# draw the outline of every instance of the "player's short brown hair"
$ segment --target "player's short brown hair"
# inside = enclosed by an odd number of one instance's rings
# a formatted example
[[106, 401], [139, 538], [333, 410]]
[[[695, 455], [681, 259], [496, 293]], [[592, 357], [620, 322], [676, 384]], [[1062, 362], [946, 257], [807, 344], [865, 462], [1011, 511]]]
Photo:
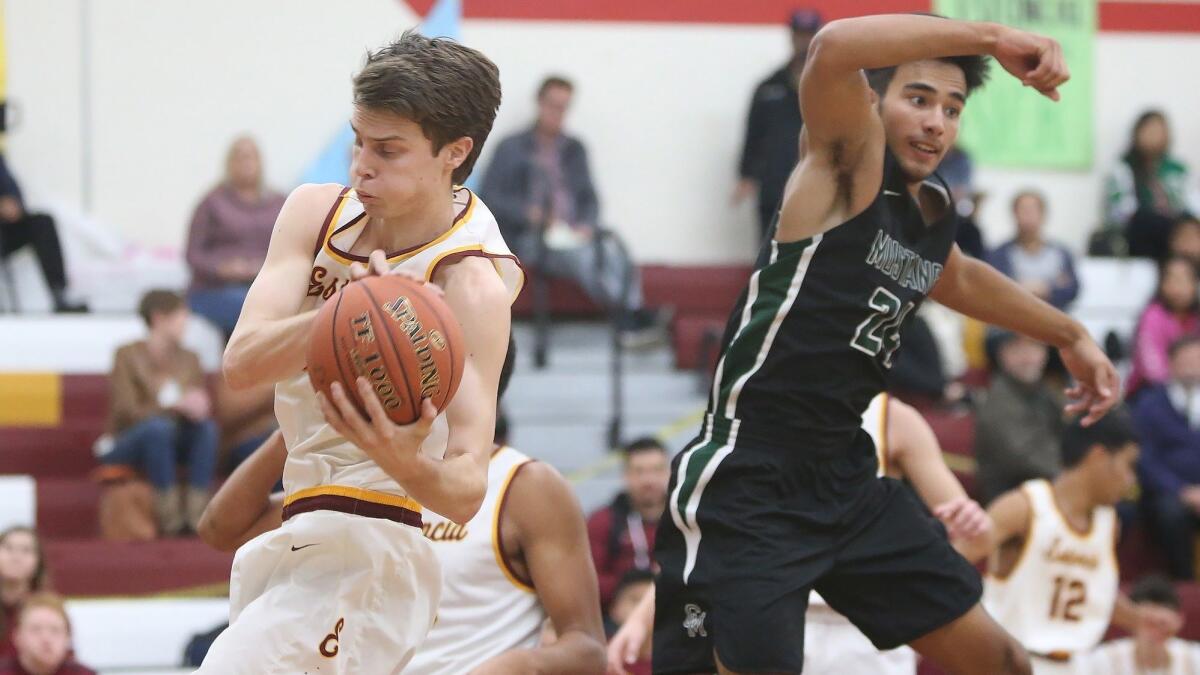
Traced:
[[446, 38], [429, 38], [408, 30], [396, 41], [368, 55], [363, 68], [353, 79], [353, 103], [364, 108], [385, 111], [411, 120], [419, 125], [437, 153], [448, 143], [465, 136], [470, 137], [474, 143], [472, 150], [452, 175], [453, 182], [460, 185], [469, 176], [491, 130], [501, 99], [499, 72], [495, 64], [480, 52]]
[[152, 325], [152, 316], [172, 313], [184, 306], [184, 301], [181, 295], [173, 291], [157, 289], [148, 291], [141, 299], [138, 309], [139, 314], [148, 327]]

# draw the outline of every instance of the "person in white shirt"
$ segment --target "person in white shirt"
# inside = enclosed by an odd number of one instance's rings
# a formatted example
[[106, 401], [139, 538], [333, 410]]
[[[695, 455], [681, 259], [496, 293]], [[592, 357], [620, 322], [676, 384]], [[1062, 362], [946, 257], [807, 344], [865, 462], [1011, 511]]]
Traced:
[[[535, 460], [506, 445], [504, 437], [498, 437], [488, 465], [487, 488], [482, 506], [474, 517], [462, 525], [427, 509], [422, 530], [440, 565], [442, 580], [438, 618], [403, 671], [407, 675], [473, 675], [545, 672], [567, 675], [598, 675], [604, 668], [604, 635], [596, 574], [592, 564], [582, 510], [569, 484], [552, 466]], [[283, 469], [287, 451], [278, 432], [234, 471], [212, 500], [198, 530], [206, 542], [220, 550], [234, 550], [243, 543], [281, 526], [283, 494], [270, 494]], [[511, 341], [497, 386], [502, 397], [512, 371], [516, 349]], [[540, 640], [542, 625], [548, 617], [558, 637], [551, 645]]]
[[[1200, 675], [1200, 644], [1180, 639], [1173, 633], [1167, 632], [1154, 625], [1142, 624], [1136, 628], [1133, 636], [1104, 643], [1092, 651], [1076, 657], [1075, 674], [1084, 675]], [[1171, 581], [1164, 576], [1156, 574], [1141, 578], [1130, 591], [1130, 598], [1138, 607], [1153, 607], [1179, 616], [1182, 623], [1179, 597]]]
[[1126, 495], [1135, 482], [1134, 468], [1139, 452], [1134, 431], [1125, 412], [1116, 411], [1086, 427], [1076, 420], [1065, 431], [1062, 444], [1063, 471], [1052, 481], [1033, 479], [997, 498], [988, 509], [994, 525], [990, 538], [973, 541], [963, 550], [968, 559], [977, 560], [990, 556], [983, 600], [986, 610], [1029, 651], [1035, 675], [1073, 674], [1075, 656], [1096, 646], [1111, 623], [1132, 631], [1149, 624], [1167, 631], [1178, 630], [1177, 616], [1149, 606], [1136, 606], [1120, 592], [1115, 546], [1120, 526], [1113, 506]]

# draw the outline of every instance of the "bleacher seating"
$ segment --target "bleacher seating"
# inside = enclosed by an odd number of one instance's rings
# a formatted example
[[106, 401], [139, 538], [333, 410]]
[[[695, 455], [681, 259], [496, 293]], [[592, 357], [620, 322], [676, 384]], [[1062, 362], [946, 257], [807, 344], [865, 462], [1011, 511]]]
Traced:
[[177, 672], [174, 667], [181, 664], [185, 646], [193, 635], [209, 631], [228, 620], [228, 601], [220, 598], [172, 598], [168, 599], [70, 600], [67, 609], [72, 621], [75, 651], [79, 661], [107, 674], [126, 672], [143, 674]]

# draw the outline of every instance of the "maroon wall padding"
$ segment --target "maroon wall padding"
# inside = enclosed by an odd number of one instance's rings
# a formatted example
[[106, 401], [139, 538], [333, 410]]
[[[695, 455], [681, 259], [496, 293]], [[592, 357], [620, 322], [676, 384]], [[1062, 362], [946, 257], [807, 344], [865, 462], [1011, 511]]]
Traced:
[[38, 529], [43, 536], [54, 538], [88, 538], [98, 536], [98, 502], [100, 495], [100, 486], [88, 478], [48, 478], [39, 476], [36, 481], [37, 519]]
[[108, 375], [89, 374], [83, 375], [62, 375], [62, 422], [55, 428], [6, 426], [0, 428], [0, 474], [29, 474], [39, 477], [85, 477], [95, 465], [92, 447], [96, 439], [104, 432], [108, 413], [109, 399]]
[[[577, 283], [570, 280], [557, 278], [548, 278], [550, 312], [555, 317], [599, 318], [604, 311], [590, 300]], [[534, 297], [535, 271], [526, 267], [526, 280], [521, 292], [512, 306], [513, 317], [528, 318], [533, 315]]]
[[120, 543], [95, 540], [47, 540], [46, 550], [56, 590], [68, 596], [137, 595], [183, 591], [228, 582], [233, 554], [216, 551], [197, 539], [169, 539], [140, 543]]

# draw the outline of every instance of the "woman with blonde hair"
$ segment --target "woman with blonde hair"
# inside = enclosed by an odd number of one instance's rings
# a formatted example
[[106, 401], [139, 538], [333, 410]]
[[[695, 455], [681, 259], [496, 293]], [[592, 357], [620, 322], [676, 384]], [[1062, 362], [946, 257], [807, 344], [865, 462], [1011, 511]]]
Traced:
[[234, 140], [227, 153], [225, 178], [206, 195], [195, 210], [188, 237], [186, 259], [193, 276], [187, 299], [194, 312], [212, 322], [228, 337], [235, 325], [247, 292], [265, 257], [273, 225], [285, 199], [284, 194], [264, 186], [263, 164], [259, 147], [253, 138], [243, 135]]

